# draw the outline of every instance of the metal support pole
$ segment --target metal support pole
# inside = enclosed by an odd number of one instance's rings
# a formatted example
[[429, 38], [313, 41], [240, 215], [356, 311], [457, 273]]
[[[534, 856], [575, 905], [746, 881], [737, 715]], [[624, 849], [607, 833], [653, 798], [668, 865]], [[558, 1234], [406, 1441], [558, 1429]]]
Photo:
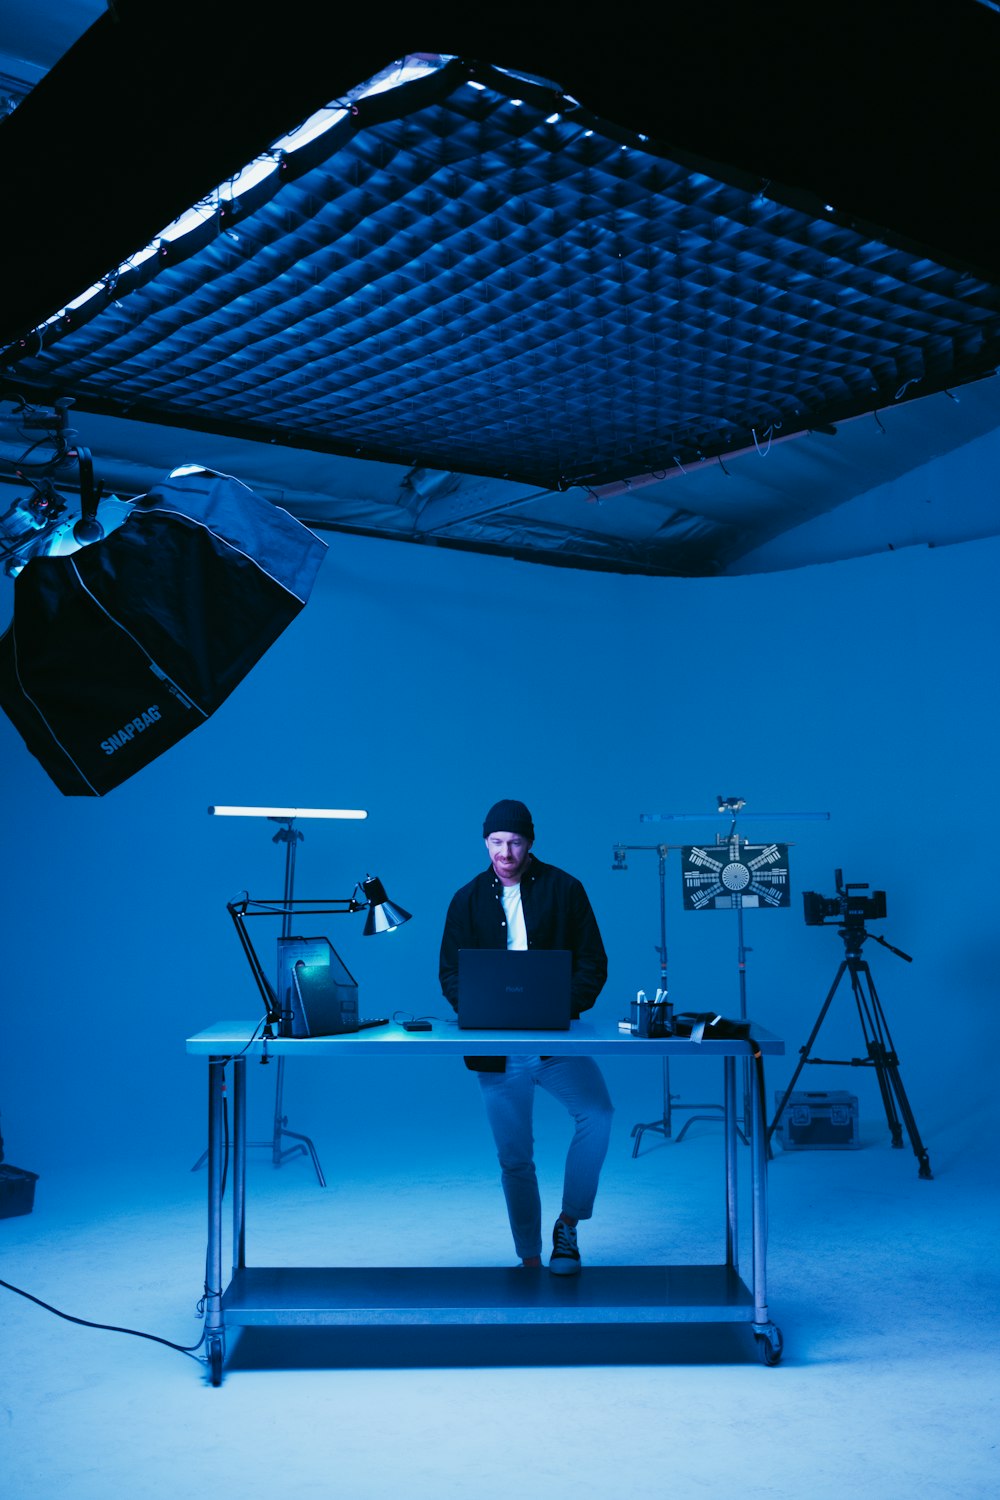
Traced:
[[780, 1361], [783, 1350], [783, 1340], [780, 1330], [770, 1319], [767, 1300], [766, 1265], [768, 1230], [767, 1168], [768, 1157], [765, 1136], [765, 1104], [763, 1092], [763, 1070], [751, 1066], [752, 1121], [750, 1147], [752, 1178], [752, 1226], [754, 1319], [751, 1325], [760, 1357], [766, 1365], [775, 1365]]
[[767, 1163], [764, 1136], [764, 1103], [760, 1089], [760, 1080], [757, 1070], [751, 1066], [751, 1114], [750, 1143], [752, 1167], [752, 1204], [753, 1286], [756, 1324], [769, 1324], [766, 1281], [767, 1219]]
[[[742, 899], [738, 898], [737, 906], [739, 998], [739, 1016], [744, 1022], [747, 1018], [747, 998], [746, 955], [750, 951], [745, 944], [743, 909]], [[752, 1106], [751, 1097], [752, 1087], [750, 1074], [752, 1070], [750, 1059], [742, 1059], [742, 1131], [744, 1140], [749, 1140], [752, 1132], [752, 1123], [751, 1116]]]
[[727, 1056], [724, 1060], [724, 1122], [727, 1219], [726, 1224], [726, 1264], [738, 1272], [739, 1258], [738, 1225], [738, 1167], [736, 1147], [736, 1109], [735, 1058]]
[[223, 1119], [226, 1058], [210, 1056], [208, 1074], [208, 1224], [205, 1291], [205, 1339], [213, 1386], [220, 1384], [225, 1347], [225, 1328], [222, 1310], [222, 1196], [224, 1163], [223, 1154]]
[[[270, 1149], [273, 1165], [278, 1168], [291, 1157], [309, 1154], [320, 1187], [326, 1187], [326, 1182], [313, 1141], [308, 1136], [289, 1130], [283, 1104], [285, 1057], [279, 1056], [276, 1062], [275, 1095], [271, 1140], [247, 1142], [249, 1147]], [[283, 842], [285, 846], [285, 865], [281, 937], [291, 936], [292, 904], [294, 897], [296, 844], [304, 835], [293, 826], [293, 819], [278, 819], [285, 825], [273, 836], [273, 842]], [[291, 1035], [291, 1016], [287, 993], [279, 995], [282, 1008], [278, 1034], [285, 1036]], [[286, 1147], [283, 1143], [286, 1138], [297, 1143]]]
[[246, 1178], [246, 1063], [244, 1058], [234, 1058], [232, 1166], [233, 1182], [233, 1273], [246, 1266], [245, 1223]]

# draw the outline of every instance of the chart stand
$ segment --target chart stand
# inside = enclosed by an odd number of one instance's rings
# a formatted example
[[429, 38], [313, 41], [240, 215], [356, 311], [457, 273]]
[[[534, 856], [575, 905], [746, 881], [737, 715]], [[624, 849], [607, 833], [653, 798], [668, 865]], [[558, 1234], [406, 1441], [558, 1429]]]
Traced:
[[[729, 820], [728, 833], [717, 834], [714, 845], [682, 847], [683, 904], [686, 910], [735, 909], [737, 921], [737, 963], [740, 1020], [747, 1020], [746, 957], [750, 951], [744, 941], [743, 908], [770, 909], [789, 906], [788, 844], [750, 844], [737, 831], [737, 820], [746, 805], [742, 797], [718, 797], [716, 814], [678, 813], [641, 813], [640, 822]], [[744, 1060], [742, 1070], [741, 1124], [737, 1132], [745, 1145], [752, 1133], [752, 1086], [749, 1062]], [[633, 1127], [634, 1156], [644, 1131], [656, 1130], [670, 1138], [672, 1106], [669, 1090], [669, 1081], [665, 1079], [663, 1120]], [[768, 821], [829, 820], [829, 813], [791, 813], [750, 815]], [[690, 1117], [675, 1139], [678, 1143], [696, 1118], [717, 1122], [721, 1115], [721, 1105], [691, 1105], [695, 1109], [708, 1109], [714, 1113]], [[620, 845], [619, 849], [651, 847]], [[653, 848], [665, 850], [670, 846], [660, 845]], [[663, 878], [663, 861], [661, 857], [661, 883]]]

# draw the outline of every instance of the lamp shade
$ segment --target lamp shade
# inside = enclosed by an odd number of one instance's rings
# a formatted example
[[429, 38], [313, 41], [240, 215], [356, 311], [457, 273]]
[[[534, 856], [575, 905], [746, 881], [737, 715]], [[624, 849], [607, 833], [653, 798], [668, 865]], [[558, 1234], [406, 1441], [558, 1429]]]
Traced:
[[391, 931], [400, 926], [411, 918], [411, 914], [389, 900], [381, 880], [377, 877], [368, 876], [362, 883], [362, 888], [368, 901], [368, 910], [364, 930], [364, 936]]

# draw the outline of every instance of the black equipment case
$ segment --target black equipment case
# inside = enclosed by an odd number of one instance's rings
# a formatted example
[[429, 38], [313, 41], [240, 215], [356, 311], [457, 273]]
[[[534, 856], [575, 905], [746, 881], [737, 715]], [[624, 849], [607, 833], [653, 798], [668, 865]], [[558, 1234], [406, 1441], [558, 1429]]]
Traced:
[[[853, 1149], [861, 1146], [858, 1134], [858, 1098], [844, 1091], [827, 1092], [795, 1092], [790, 1095], [776, 1127], [784, 1150], [821, 1149]], [[780, 1107], [781, 1093], [775, 1093], [776, 1107]]]

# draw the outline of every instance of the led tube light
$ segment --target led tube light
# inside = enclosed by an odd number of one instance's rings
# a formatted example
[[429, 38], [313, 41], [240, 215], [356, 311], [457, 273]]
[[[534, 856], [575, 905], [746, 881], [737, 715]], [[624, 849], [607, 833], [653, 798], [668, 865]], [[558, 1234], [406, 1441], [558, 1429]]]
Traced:
[[366, 810], [350, 809], [325, 809], [237, 806], [209, 806], [207, 810], [210, 815], [237, 816], [255, 816], [281, 820], [303, 818], [318, 818], [360, 820], [366, 819], [368, 815]]

